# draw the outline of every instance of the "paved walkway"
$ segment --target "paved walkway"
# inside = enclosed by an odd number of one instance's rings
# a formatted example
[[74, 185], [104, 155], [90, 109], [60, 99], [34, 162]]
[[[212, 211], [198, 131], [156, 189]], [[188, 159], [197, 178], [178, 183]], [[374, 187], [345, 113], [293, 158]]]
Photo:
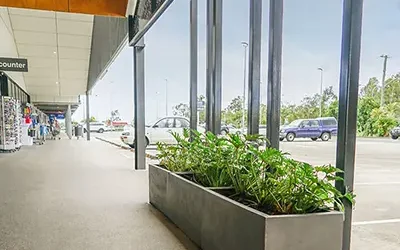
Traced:
[[92, 250], [130, 250], [168, 250], [195, 249], [185, 236], [162, 216], [147, 204], [148, 196], [147, 171], [133, 171], [133, 159], [124, 156], [124, 151], [100, 141], [94, 141], [74, 140], [48, 141], [45, 145], [26, 148], [15, 154], [0, 154], [0, 249], [15, 250]]

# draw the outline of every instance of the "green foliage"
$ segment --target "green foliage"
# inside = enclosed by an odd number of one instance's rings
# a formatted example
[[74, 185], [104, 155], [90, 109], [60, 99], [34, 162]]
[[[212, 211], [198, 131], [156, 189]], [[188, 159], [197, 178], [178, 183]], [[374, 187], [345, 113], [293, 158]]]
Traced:
[[[281, 122], [282, 124], [291, 122], [298, 119], [316, 118], [320, 116], [321, 97], [320, 94], [316, 94], [311, 97], [307, 96], [302, 99], [300, 105], [290, 104], [286, 104], [282, 105], [281, 110]], [[333, 117], [337, 118], [338, 110], [338, 100], [337, 96], [334, 92], [332, 86], [331, 86], [323, 90], [322, 101], [322, 117]]]
[[263, 138], [256, 136], [246, 136], [235, 134], [230, 134], [226, 137], [218, 137], [211, 133], [203, 134], [194, 131], [192, 141], [189, 140], [189, 132], [185, 131], [184, 136], [174, 135], [179, 144], [175, 145], [158, 144], [160, 153], [158, 155], [161, 165], [174, 172], [182, 172], [189, 171], [194, 174], [194, 181], [206, 187], [233, 187], [235, 193], [232, 198], [252, 207], [270, 214], [301, 214], [332, 210], [334, 205], [343, 210], [342, 200], [347, 199], [353, 203], [353, 195], [348, 193], [343, 195], [335, 188], [331, 181], [344, 180], [336, 175], [341, 171], [332, 166], [322, 166], [314, 167], [309, 164], [290, 159], [288, 155], [272, 148], [259, 148]]
[[177, 116], [180, 116], [188, 118], [190, 117], [190, 109], [188, 104], [185, 104], [181, 103], [175, 106], [174, 106], [173, 110], [173, 114]]
[[[98, 120], [93, 116], [91, 116], [89, 120], [89, 122], [95, 122]], [[81, 120], [82, 123], [86, 123], [87, 122], [86, 119]]]
[[397, 122], [395, 118], [384, 109], [373, 109], [370, 115], [370, 119], [368, 119], [366, 128], [367, 127], [371, 129], [372, 130], [364, 131], [367, 135], [380, 136], [387, 136], [389, 135], [389, 131], [397, 125]]

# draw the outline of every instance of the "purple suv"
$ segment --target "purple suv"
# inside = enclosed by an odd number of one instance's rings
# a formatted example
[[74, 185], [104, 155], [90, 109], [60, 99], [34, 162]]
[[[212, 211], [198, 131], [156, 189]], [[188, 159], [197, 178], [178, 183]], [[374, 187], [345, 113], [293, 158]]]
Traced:
[[337, 120], [332, 117], [325, 117], [327, 118], [304, 119], [296, 120], [292, 122], [288, 125], [283, 127], [280, 131], [280, 139], [282, 142], [285, 138], [288, 141], [292, 141], [296, 138], [311, 138], [314, 142], [319, 138], [323, 141], [328, 141], [332, 135], [337, 135]]

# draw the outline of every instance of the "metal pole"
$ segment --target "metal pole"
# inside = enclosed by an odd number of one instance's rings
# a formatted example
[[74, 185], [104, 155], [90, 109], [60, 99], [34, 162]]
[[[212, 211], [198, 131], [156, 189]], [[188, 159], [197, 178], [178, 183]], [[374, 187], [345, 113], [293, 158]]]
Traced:
[[281, 79], [282, 57], [282, 52], [283, 6], [283, 0], [270, 0], [269, 36], [269, 44], [268, 67], [268, 75], [267, 98], [267, 138], [270, 142], [270, 146], [279, 150], [280, 113], [281, 99]]
[[[357, 124], [357, 109], [359, 81], [360, 56], [361, 44], [362, 18], [363, 0], [343, 0], [342, 38], [339, 100], [338, 130], [337, 143], [336, 166], [344, 172], [337, 175], [345, 179], [343, 181], [336, 181], [335, 186], [343, 193], [353, 191], [354, 181], [354, 171]], [[345, 215], [342, 250], [350, 250], [351, 241], [352, 215], [353, 206], [347, 200], [343, 200], [345, 208]]]
[[190, 3], [190, 130], [197, 130], [198, 110], [197, 104], [198, 100], [197, 101], [198, 83], [197, 78], [198, 78], [197, 74], [198, 54], [198, 0], [191, 0]]
[[165, 79], [165, 90], [166, 88], [165, 92], [166, 100], [165, 98], [166, 103], [165, 104], [165, 108], [166, 116], [168, 116], [168, 79]]
[[213, 79], [214, 59], [214, 36], [213, 27], [214, 21], [213, 23], [214, 15], [214, 0], [207, 0], [207, 15], [206, 38], [206, 95], [206, 131], [214, 131], [212, 126], [213, 122], [213, 116], [211, 115], [213, 111], [213, 104], [214, 100], [213, 89], [214, 83]]
[[387, 65], [387, 61], [389, 57], [388, 55], [381, 55], [382, 58], [384, 58], [383, 65], [382, 83], [381, 95], [380, 106], [383, 107], [384, 103], [385, 84], [386, 72]]
[[246, 42], [242, 42], [242, 46], [244, 47], [244, 57], [243, 62], [244, 60], [243, 73], [243, 91], [242, 110], [242, 132], [244, 135], [245, 127], [245, 113], [246, 99], [245, 92], [246, 94], [247, 82], [247, 48], [249, 44]]
[[89, 91], [87, 91], [86, 94], [86, 127], [87, 139], [89, 142], [91, 138], [90, 131], [90, 107], [89, 100], [90, 102], [89, 97]]
[[72, 124], [71, 109], [71, 105], [68, 104], [67, 109], [65, 120], [66, 133], [69, 139], [72, 139]]
[[261, 60], [261, 38], [262, 16], [262, 0], [251, 0], [250, 3], [250, 14], [249, 37], [249, 75], [248, 98], [248, 134], [254, 135], [259, 134], [260, 112], [260, 86], [261, 78], [260, 80]]
[[321, 67], [317, 69], [320, 70], [320, 108], [319, 117], [322, 117], [323, 100], [323, 68], [322, 69]]
[[145, 125], [145, 83], [144, 52], [145, 46], [143, 37], [134, 47], [133, 53], [134, 59], [134, 111], [135, 139], [134, 143], [135, 151], [135, 169], [137, 170], [146, 168], [146, 162]]
[[206, 124], [206, 129], [215, 134], [219, 134], [221, 127], [221, 117], [222, 95], [221, 89], [222, 67], [222, 0], [207, 0], [207, 56], [206, 89], [207, 101]]
[[223, 0], [215, 0], [214, 18], [215, 22], [214, 27], [215, 37], [215, 60], [214, 77], [215, 81], [214, 88], [214, 93], [215, 98], [214, 107], [214, 134], [220, 134], [221, 128], [221, 123], [222, 101], [222, 26], [223, 4]]
[[156, 119], [160, 118], [159, 117], [159, 93], [157, 90], [156, 94], [157, 98], [156, 103], [157, 107], [156, 105]]

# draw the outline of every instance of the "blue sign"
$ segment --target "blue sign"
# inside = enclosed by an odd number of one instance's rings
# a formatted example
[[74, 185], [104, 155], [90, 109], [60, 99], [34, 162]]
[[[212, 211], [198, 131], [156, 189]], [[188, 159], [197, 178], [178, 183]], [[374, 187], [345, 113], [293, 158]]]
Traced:
[[50, 119], [52, 119], [56, 118], [57, 120], [61, 120], [65, 119], [65, 115], [63, 114], [51, 114], [49, 115]]

